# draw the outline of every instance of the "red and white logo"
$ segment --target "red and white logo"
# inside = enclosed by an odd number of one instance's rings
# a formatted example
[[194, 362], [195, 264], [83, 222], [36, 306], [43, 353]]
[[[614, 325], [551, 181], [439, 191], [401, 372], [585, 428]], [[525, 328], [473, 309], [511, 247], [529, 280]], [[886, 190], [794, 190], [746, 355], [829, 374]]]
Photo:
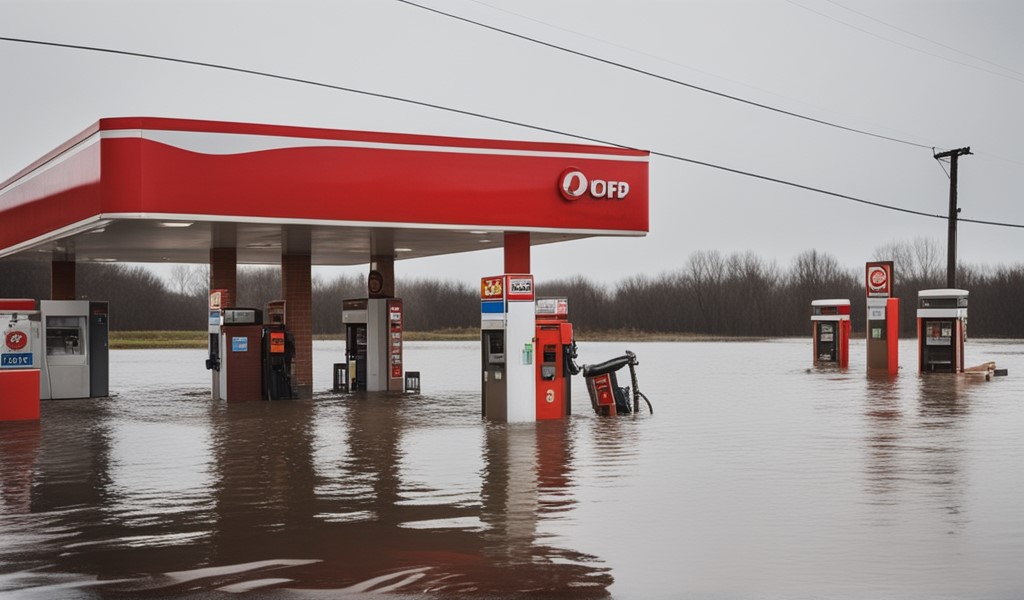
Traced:
[[599, 179], [590, 180], [582, 171], [575, 167], [571, 167], [563, 171], [559, 179], [559, 190], [565, 200], [574, 201], [579, 199], [588, 193], [595, 199], [615, 199], [620, 200], [626, 198], [630, 190], [630, 185], [623, 181], [610, 181]]
[[866, 274], [867, 291], [869, 297], [888, 297], [891, 293], [891, 274], [889, 264], [868, 263]]
[[6, 333], [5, 338], [5, 345], [12, 350], [21, 350], [28, 344], [28, 336], [23, 331], [17, 330], [11, 330]]

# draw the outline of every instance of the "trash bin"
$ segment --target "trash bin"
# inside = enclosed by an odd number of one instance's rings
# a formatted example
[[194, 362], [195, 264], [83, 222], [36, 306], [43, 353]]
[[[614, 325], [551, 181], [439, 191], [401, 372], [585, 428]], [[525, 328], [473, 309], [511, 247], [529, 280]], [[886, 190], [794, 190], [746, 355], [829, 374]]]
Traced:
[[405, 374], [405, 380], [404, 384], [405, 392], [420, 393], [420, 372], [416, 371], [407, 371]]
[[348, 363], [333, 363], [333, 391], [346, 393], [349, 392], [348, 367]]

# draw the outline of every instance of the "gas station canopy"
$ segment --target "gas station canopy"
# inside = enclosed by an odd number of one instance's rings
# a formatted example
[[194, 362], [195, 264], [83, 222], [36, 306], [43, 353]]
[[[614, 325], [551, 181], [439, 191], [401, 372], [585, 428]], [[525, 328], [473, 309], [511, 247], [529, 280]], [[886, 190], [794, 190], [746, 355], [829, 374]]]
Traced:
[[104, 118], [0, 185], [0, 256], [60, 260], [207, 263], [211, 248], [235, 247], [239, 263], [272, 264], [291, 251], [309, 254], [313, 265], [365, 264], [371, 255], [390, 255], [402, 259], [502, 247], [504, 232], [529, 232], [531, 245], [598, 236], [642, 236], [648, 232], [648, 152], [588, 145], [487, 140], [144, 117]]

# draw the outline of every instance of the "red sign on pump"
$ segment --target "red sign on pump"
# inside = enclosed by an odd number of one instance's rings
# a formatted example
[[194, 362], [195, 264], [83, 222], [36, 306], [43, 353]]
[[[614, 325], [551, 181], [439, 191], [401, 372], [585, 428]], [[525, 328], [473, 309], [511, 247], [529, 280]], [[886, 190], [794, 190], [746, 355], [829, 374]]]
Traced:
[[882, 262], [870, 262], [866, 264], [866, 291], [867, 297], [881, 297], [886, 298], [891, 297], [892, 293], [893, 261], [884, 261]]
[[499, 276], [497, 277], [493, 277], [483, 278], [481, 281], [481, 300], [489, 300], [502, 299], [504, 292], [504, 277]]
[[506, 275], [506, 298], [510, 301], [533, 301], [535, 297], [534, 294], [534, 281], [532, 275]]
[[29, 339], [27, 334], [19, 330], [11, 330], [6, 333], [5, 339], [5, 343], [8, 348], [12, 350], [22, 350], [27, 344]]

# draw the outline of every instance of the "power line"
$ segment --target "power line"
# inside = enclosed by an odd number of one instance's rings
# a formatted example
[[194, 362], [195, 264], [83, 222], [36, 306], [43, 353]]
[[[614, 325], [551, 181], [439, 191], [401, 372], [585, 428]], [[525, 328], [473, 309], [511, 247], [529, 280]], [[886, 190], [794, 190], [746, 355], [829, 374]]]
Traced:
[[850, 28], [865, 34], [912, 51], [943, 60], [966, 67], [1022, 83], [1024, 83], [1023, 79], [968, 63], [923, 50], [883, 36], [856, 26], [834, 17], [799, 3], [794, 0], [785, 0], [789, 3], [802, 9]]
[[959, 49], [918, 34], [911, 31], [889, 23], [865, 13], [852, 8], [834, 0], [825, 0], [828, 2], [843, 9], [875, 22], [895, 30], [932, 44], [990, 65], [1009, 72], [1024, 76], [1024, 72], [1021, 72]]
[[[115, 49], [0, 36], [0, 41], [87, 51], [140, 58], [195, 66], [251, 75], [324, 88], [393, 101], [496, 122], [618, 148], [633, 150], [640, 150], [631, 146], [596, 138], [480, 113], [398, 96], [369, 91], [311, 80], [221, 64]], [[705, 167], [791, 187], [883, 209], [914, 215], [940, 219], [947, 219], [944, 215], [927, 213], [872, 201], [782, 179], [663, 152], [650, 151], [651, 155]], [[1024, 229], [1024, 225], [960, 218], [959, 221], [986, 225]]]
[[818, 124], [854, 133], [920, 148], [931, 149], [931, 146], [850, 127], [779, 108], [676, 79], [605, 58], [600, 57], [484, 23], [417, 3], [410, 0], [395, 0], [401, 3], [523, 40], [612, 66], [729, 100]]

